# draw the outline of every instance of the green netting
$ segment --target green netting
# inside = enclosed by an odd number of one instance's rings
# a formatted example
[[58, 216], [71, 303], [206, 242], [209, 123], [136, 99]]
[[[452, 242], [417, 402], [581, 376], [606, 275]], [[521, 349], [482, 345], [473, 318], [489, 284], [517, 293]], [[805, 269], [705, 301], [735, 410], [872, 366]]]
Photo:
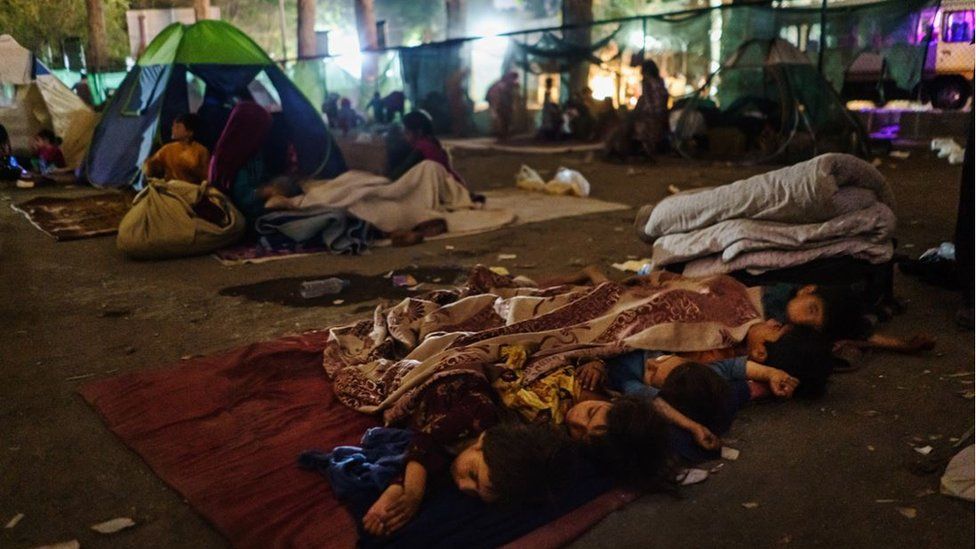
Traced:
[[752, 40], [739, 47], [699, 91], [681, 102], [672, 116], [675, 148], [684, 156], [741, 163], [751, 163], [779, 160], [795, 161], [827, 152], [864, 153], [865, 135], [859, 123], [852, 117], [830, 85], [803, 53], [782, 39]]
[[[398, 57], [402, 72], [387, 89], [403, 89], [413, 104], [444, 105], [435, 100], [445, 95], [446, 79], [467, 70], [465, 91], [478, 110], [482, 108], [486, 88], [508, 70], [519, 71], [525, 100], [536, 96], [541, 74], [567, 73], [583, 63], [599, 65], [604, 72], [617, 72], [617, 99], [628, 97], [632, 90], [623, 91], [625, 67], [650, 58], [658, 64], [672, 94], [693, 93], [747, 40], [783, 38], [792, 44], [836, 91], [842, 88], [845, 69], [862, 53], [874, 52], [887, 59], [888, 74], [899, 87], [910, 91], [919, 83], [930, 39], [918, 31], [923, 12], [937, 7], [939, 0], [881, 0], [876, 3], [826, 8], [777, 8], [766, 5], [726, 5], [665, 14], [614, 19], [574, 28], [566, 27], [522, 31], [501, 35], [390, 49], [387, 53]], [[328, 59], [324, 77], [326, 90], [350, 98], [361, 107], [378, 87], [377, 82], [358, 82], [358, 71], [339, 71], [340, 59]], [[582, 46], [577, 39], [588, 33], [590, 44]], [[559, 88], [563, 99], [571, 91], [564, 85]], [[815, 79], [805, 76], [793, 75], [793, 80]], [[816, 112], [835, 110], [831, 98], [830, 107]], [[812, 105], [818, 102], [813, 97], [805, 102]], [[729, 73], [726, 80], [737, 78]], [[723, 90], [731, 89], [729, 81]]]

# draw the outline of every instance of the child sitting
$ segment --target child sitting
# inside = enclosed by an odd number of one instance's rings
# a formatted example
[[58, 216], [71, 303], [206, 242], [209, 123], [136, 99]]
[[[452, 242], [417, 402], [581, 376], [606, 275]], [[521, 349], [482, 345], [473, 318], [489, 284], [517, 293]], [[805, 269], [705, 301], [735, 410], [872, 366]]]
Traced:
[[171, 132], [172, 141], [162, 147], [144, 163], [144, 172], [147, 177], [154, 177], [169, 180], [179, 180], [197, 184], [201, 183], [207, 179], [210, 160], [210, 153], [205, 147], [194, 139], [200, 128], [200, 120], [198, 116], [191, 113], [179, 115], [172, 123]]
[[51, 174], [66, 168], [66, 162], [60, 147], [61, 139], [56, 136], [53, 131], [46, 129], [42, 129], [32, 137], [30, 145], [32, 150], [36, 156], [37, 166], [37, 170], [40, 174], [45, 175]]

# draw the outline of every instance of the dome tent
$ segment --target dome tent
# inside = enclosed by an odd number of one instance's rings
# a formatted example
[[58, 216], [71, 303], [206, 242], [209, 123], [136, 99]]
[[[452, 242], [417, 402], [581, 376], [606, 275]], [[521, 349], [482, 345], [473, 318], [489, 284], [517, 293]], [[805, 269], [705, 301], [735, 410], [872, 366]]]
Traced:
[[841, 152], [865, 156], [867, 141], [863, 127], [847, 110], [835, 91], [802, 51], [783, 39], [757, 40], [744, 42], [697, 92], [681, 100], [671, 116], [675, 147], [682, 156], [747, 163], [757, 163], [776, 160], [794, 162], [828, 152]]
[[80, 164], [90, 141], [96, 118], [92, 109], [49, 71], [47, 67], [9, 35], [0, 35], [0, 86], [6, 87], [6, 92], [0, 91], [0, 123], [8, 130], [13, 148], [19, 153], [27, 151], [30, 137], [43, 128], [50, 129], [63, 140], [62, 147], [68, 167], [75, 167]]
[[296, 158], [299, 173], [304, 176], [330, 178], [346, 170], [344, 159], [316, 110], [264, 51], [240, 30], [223, 21], [203, 20], [190, 25], [175, 23], [167, 27], [149, 44], [110, 101], [96, 130], [85, 164], [86, 175], [93, 185], [101, 187], [141, 186], [142, 165], [154, 149], [168, 140], [172, 121], [181, 114], [195, 111], [201, 119], [201, 130], [197, 137], [205, 146], [212, 147], [224, 126], [233, 104], [239, 100], [253, 100], [272, 112], [273, 125], [265, 147], [265, 163], [268, 171], [283, 170], [288, 156]]

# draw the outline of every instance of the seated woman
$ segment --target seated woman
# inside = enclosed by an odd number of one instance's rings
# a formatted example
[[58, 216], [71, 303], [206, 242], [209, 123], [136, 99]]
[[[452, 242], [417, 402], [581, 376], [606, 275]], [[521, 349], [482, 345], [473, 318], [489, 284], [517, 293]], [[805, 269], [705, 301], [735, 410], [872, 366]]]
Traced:
[[428, 113], [421, 111], [413, 111], [403, 116], [403, 138], [410, 149], [401, 150], [401, 158], [392, 158], [388, 159], [389, 169], [388, 177], [392, 180], [396, 180], [412, 168], [424, 160], [431, 160], [443, 166], [459, 184], [466, 186], [464, 179], [457, 173], [453, 166], [449, 155], [434, 134], [433, 121]]
[[163, 146], [144, 163], [143, 172], [148, 177], [184, 181], [197, 184], [201, 183], [207, 179], [210, 159], [209, 150], [194, 139], [200, 128], [200, 120], [198, 116], [191, 113], [179, 115], [173, 122], [171, 129], [171, 142]]

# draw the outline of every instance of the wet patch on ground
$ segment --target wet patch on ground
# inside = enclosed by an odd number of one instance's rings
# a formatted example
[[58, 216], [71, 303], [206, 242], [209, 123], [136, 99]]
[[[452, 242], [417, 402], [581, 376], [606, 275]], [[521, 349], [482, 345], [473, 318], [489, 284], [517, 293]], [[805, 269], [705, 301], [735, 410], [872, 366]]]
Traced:
[[[377, 275], [364, 275], [359, 273], [343, 272], [321, 276], [293, 277], [271, 279], [251, 284], [223, 288], [218, 293], [223, 296], [242, 297], [251, 301], [273, 303], [290, 307], [320, 307], [343, 306], [382, 299], [399, 300], [419, 292], [441, 287], [457, 285], [465, 280], [468, 269], [457, 266], [433, 267], [421, 267], [412, 266]], [[336, 277], [350, 282], [342, 292], [311, 298], [303, 298], [300, 293], [302, 282], [326, 279]], [[410, 275], [420, 285], [413, 290], [409, 287], [394, 285], [394, 277]]]

